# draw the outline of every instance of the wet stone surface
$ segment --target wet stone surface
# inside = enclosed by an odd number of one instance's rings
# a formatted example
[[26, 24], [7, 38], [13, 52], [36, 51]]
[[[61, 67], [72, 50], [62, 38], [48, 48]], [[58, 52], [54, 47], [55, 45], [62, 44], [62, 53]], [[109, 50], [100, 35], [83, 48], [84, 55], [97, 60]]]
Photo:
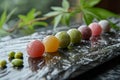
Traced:
[[97, 79], [102, 80], [119, 80], [120, 78], [120, 65], [118, 65], [111, 70], [107, 71], [107, 72], [102, 74], [98, 76], [96, 76], [98, 77], [93, 79], [95, 80], [99, 80]]
[[[46, 52], [42, 58], [34, 58], [36, 59], [30, 58], [27, 54], [26, 49], [26, 45], [31, 41], [35, 39], [39, 39], [41, 40], [46, 36], [53, 33], [52, 32], [51, 30], [47, 30], [44, 32], [45, 31], [39, 32], [37, 32], [33, 34], [32, 35], [14, 39], [3, 41], [1, 39], [0, 46], [0, 59], [4, 59], [7, 60], [8, 64], [7, 63], [7, 68], [0, 70], [0, 80], [42, 80], [57, 80], [70, 79], [74, 78], [79, 75], [83, 74], [84, 72], [88, 71], [93, 68], [104, 63], [105, 62], [110, 60], [115, 57], [120, 56], [120, 32], [117, 32], [113, 31], [109, 33], [104, 34], [98, 37], [92, 37], [91, 40], [87, 41], [82, 40], [82, 41], [80, 44], [76, 45], [72, 45], [67, 49], [59, 49], [58, 52], [53, 53], [51, 54], [47, 53]], [[12, 66], [8, 59], [8, 53], [11, 51], [15, 51], [15, 52], [19, 51], [23, 52], [23, 58], [24, 62], [23, 67], [19, 68], [12, 67]], [[96, 78], [93, 79], [97, 80], [106, 80], [106, 79], [110, 80], [119, 79], [120, 77], [120, 65], [119, 65], [114, 68], [114, 69], [107, 72], [101, 75]], [[68, 30], [65, 28], [63, 28], [59, 30]]]

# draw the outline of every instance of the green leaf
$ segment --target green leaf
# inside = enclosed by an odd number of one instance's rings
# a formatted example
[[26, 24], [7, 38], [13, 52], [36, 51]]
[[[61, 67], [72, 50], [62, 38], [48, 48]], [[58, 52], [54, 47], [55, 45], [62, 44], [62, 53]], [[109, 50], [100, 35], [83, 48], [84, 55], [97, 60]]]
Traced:
[[21, 22], [19, 23], [19, 27], [23, 27], [28, 24], [29, 20], [30, 21], [27, 17], [23, 15], [19, 15], [18, 17], [20, 18]]
[[81, 8], [84, 7], [86, 1], [84, 0], [80, 0], [80, 6]]
[[67, 11], [69, 9], [70, 5], [68, 1], [69, 0], [63, 0], [62, 3], [62, 7]]
[[18, 17], [22, 20], [26, 20], [26, 16], [22, 15], [18, 15]]
[[101, 20], [102, 18], [98, 15], [100, 14], [95, 13], [88, 9], [91, 9], [89, 8], [85, 8], [83, 11], [84, 13], [88, 13], [87, 14], [92, 16], [93, 18], [94, 16], [94, 20], [96, 17], [97, 20]]
[[32, 9], [29, 13], [28, 11], [27, 17], [30, 21], [31, 20], [35, 18], [35, 13], [36, 9]]
[[101, 0], [80, 0], [80, 7], [83, 8], [88, 7], [92, 7], [99, 3]]
[[117, 15], [107, 10], [100, 8], [89, 8], [86, 10], [88, 10], [93, 13], [99, 15], [99, 16], [101, 19], [105, 19], [111, 17], [120, 17], [120, 16]]
[[62, 14], [58, 15], [54, 18], [54, 31], [58, 25], [59, 24], [62, 17]]
[[62, 24], [69, 25], [70, 21], [71, 15], [70, 13], [66, 13], [64, 14], [63, 15], [61, 20], [62, 22]]
[[84, 12], [83, 14], [83, 18], [84, 22], [88, 25], [93, 21], [94, 17], [88, 13]]
[[5, 23], [7, 18], [7, 14], [6, 9], [2, 14], [0, 20], [0, 28], [2, 28], [2, 27]]
[[21, 22], [18, 24], [19, 28], [20, 28], [26, 25], [25, 24], [24, 22]]
[[34, 29], [33, 25], [27, 25], [26, 28], [27, 26], [28, 30], [34, 30]]
[[43, 26], [47, 26], [49, 25], [45, 22], [35, 22], [31, 25], [35, 26], [38, 25]]
[[86, 8], [82, 10], [83, 14], [83, 19], [86, 24], [89, 25], [93, 20], [94, 19], [100, 20], [101, 19], [99, 15], [90, 11], [90, 10]]
[[61, 7], [51, 7], [52, 10], [59, 11], [63, 11], [65, 10]]
[[98, 4], [101, 0], [86, 0], [85, 3], [85, 7], [92, 7]]
[[14, 9], [8, 14], [6, 22], [8, 21], [17, 9], [16, 7], [15, 9]]
[[54, 11], [52, 12], [50, 12], [44, 15], [44, 16], [48, 17], [55, 16], [61, 13], [62, 12]]

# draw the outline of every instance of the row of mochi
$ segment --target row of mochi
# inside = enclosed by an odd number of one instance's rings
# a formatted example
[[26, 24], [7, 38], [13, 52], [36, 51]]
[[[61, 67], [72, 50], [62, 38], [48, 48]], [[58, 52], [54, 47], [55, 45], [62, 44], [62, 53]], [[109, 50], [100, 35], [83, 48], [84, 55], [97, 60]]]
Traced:
[[88, 39], [92, 36], [98, 36], [102, 34], [102, 33], [109, 32], [110, 30], [110, 26], [108, 21], [106, 20], [101, 20], [101, 21], [97, 23], [98, 22], [94, 22], [88, 25], [89, 26], [83, 25], [82, 25], [77, 29], [73, 28], [68, 30], [69, 31], [62, 31], [58, 32], [54, 35], [49, 35], [45, 37], [44, 38], [42, 41], [38, 40], [34, 40], [28, 43], [27, 48], [27, 52], [29, 56], [34, 58], [35, 57], [40, 57], [46, 52], [52, 53], [57, 51], [59, 47], [60, 48], [67, 48], [71, 42], [71, 44], [79, 44], [81, 41], [81, 39], [86, 40], [90, 40]]
[[87, 26], [88, 25], [83, 25], [78, 28], [78, 29], [81, 33], [82, 35], [82, 39], [85, 40], [89, 40], [91, 36], [100, 36], [100, 35], [105, 33], [110, 32], [110, 25], [109, 21], [105, 20], [102, 20], [98, 22], [94, 22], [92, 23]]
[[75, 44], [80, 43], [81, 39], [81, 34], [79, 30], [74, 28], [72, 29], [67, 30], [69, 31], [62, 31], [58, 32], [54, 35], [49, 35], [43, 38], [43, 40], [37, 40], [39, 39], [35, 40], [34, 40], [30, 42], [27, 44], [27, 49], [26, 47], [28, 55], [33, 58], [37, 57], [41, 57], [45, 52], [50, 53], [52, 53], [57, 52], [58, 48], [67, 48], [70, 43]]
[[98, 22], [94, 22], [88, 25], [89, 26], [85, 25], [82, 25], [77, 28], [79, 29], [72, 28], [74, 29], [70, 29], [67, 31], [61, 31], [57, 33], [56, 33], [55, 37], [59, 39], [60, 43], [60, 48], [66, 48], [70, 43], [75, 44], [76, 44], [80, 43], [81, 39], [84, 40], [89, 40], [91, 36], [95, 36], [93, 37], [100, 36], [103, 32], [103, 34], [109, 32], [110, 30], [110, 25], [108, 21], [106, 20], [102, 20], [100, 21], [97, 23]]

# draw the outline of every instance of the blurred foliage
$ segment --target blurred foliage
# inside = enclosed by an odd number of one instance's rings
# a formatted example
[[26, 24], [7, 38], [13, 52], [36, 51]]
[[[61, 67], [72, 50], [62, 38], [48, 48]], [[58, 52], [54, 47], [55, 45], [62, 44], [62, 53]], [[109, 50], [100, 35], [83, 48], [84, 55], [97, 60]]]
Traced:
[[6, 31], [4, 26], [6, 26], [7, 20], [8, 22], [10, 18], [15, 11], [16, 9], [17, 8], [13, 9], [7, 16], [7, 11], [5, 9], [4, 11], [1, 15], [0, 20], [0, 37], [1, 35], [4, 36], [10, 34]]
[[[21, 21], [20, 17], [17, 16], [20, 15], [28, 17], [27, 16], [28, 13], [29, 15], [29, 11], [32, 11], [32, 9], [35, 9], [35, 13], [33, 14], [35, 14], [33, 21], [32, 19], [29, 19], [27, 17], [28, 20], [27, 22], [35, 22], [34, 25], [34, 26], [42, 24], [40, 25], [44, 25], [47, 26], [47, 24], [43, 22], [41, 22], [39, 20], [35, 21], [37, 20], [34, 20], [36, 17], [40, 17], [42, 13], [43, 14], [47, 12], [51, 10], [50, 9], [49, 7], [53, 5], [59, 5], [58, 6], [61, 4], [56, 4], [56, 2], [57, 1], [51, 0], [0, 0], [0, 16], [3, 17], [2, 19], [4, 18], [4, 21], [2, 20], [2, 23], [0, 20], [0, 36], [5, 36], [12, 33], [16, 34], [16, 30], [17, 32], [21, 32], [20, 35], [21, 33], [25, 34], [23, 33], [27, 34], [32, 33], [34, 32], [34, 28], [32, 26], [33, 30], [31, 29], [29, 28], [31, 27], [27, 27], [25, 26], [29, 26], [27, 25], [29, 24], [25, 25], [25, 22], [22, 21]], [[4, 17], [3, 15], [3, 11], [6, 18], [7, 16], [7, 21]], [[58, 0], [57, 2], [59, 3], [62, 1]], [[21, 26], [20, 28], [20, 24], [22, 24]], [[12, 15], [10, 14], [11, 12], [12, 14]], [[25, 21], [25, 19], [23, 20]], [[38, 21], [39, 21], [38, 23], [37, 21]], [[24, 25], [25, 27], [23, 27]], [[13, 12], [15, 13], [12, 13]], [[19, 30], [21, 31], [18, 31]]]
[[54, 32], [55, 30], [61, 20], [63, 24], [69, 25], [71, 15], [72, 14], [68, 12], [68, 11], [70, 7], [70, 5], [68, 1], [67, 0], [63, 0], [62, 5], [62, 7], [51, 7], [52, 10], [55, 10], [44, 15], [44, 16], [48, 17], [53, 16], [55, 16], [54, 21]]
[[[84, 22], [88, 25], [92, 22], [93, 22], [94, 19], [97, 19], [98, 21], [104, 19], [106, 19], [110, 17], [120, 17], [120, 16], [113, 13], [107, 10], [100, 8], [94, 6], [96, 5], [102, 0], [80, 0], [80, 2], [77, 6], [73, 6], [76, 7], [72, 9], [71, 7], [70, 9], [70, 5], [68, 1], [69, 0], [63, 0], [62, 5], [62, 7], [51, 7], [53, 11], [46, 14], [45, 16], [50, 16], [48, 17], [53, 16], [55, 16], [54, 21], [54, 31], [55, 29], [58, 25], [60, 22], [64, 22], [64, 24], [69, 25], [71, 19], [70, 18], [75, 16], [76, 14], [80, 13], [82, 14], [82, 18]], [[118, 30], [118, 27], [112, 24], [113, 29], [114, 28], [117, 28]]]
[[[0, 13], [6, 9], [9, 11], [7, 12], [9, 12], [15, 8], [19, 9], [13, 14], [16, 16], [19, 14], [25, 14], [33, 8], [34, 8], [39, 11], [42, 11], [43, 14], [49, 11], [51, 9], [49, 7], [53, 5], [59, 5], [61, 4], [56, 4], [56, 1], [55, 0], [0, 0]], [[57, 1], [59, 3], [62, 1], [58, 0]]]
[[[101, 0], [80, 0], [80, 3], [72, 7], [71, 6], [68, 0], [62, 0], [62, 3], [60, 0], [27, 0], [21, 1], [23, 0], [2, 0], [0, 4], [1, 11], [4, 10], [6, 10], [1, 14], [0, 23], [0, 32], [4, 33], [4, 34], [9, 32], [10, 33], [16, 30], [22, 30], [22, 32], [29, 33], [33, 33], [35, 28], [35, 26], [47, 26], [46, 20], [51, 19], [49, 18], [53, 19], [54, 25], [54, 31], [55, 31], [57, 26], [61, 23], [62, 24], [69, 25], [71, 20], [71, 18], [75, 17], [76, 15], [80, 13], [82, 14], [82, 18], [84, 22], [88, 25], [95, 19], [99, 20], [97, 21], [104, 19], [108, 19], [110, 17], [120, 17], [120, 16], [113, 13], [107, 10], [101, 8], [95, 7]], [[17, 22], [16, 20], [15, 23], [11, 28], [8, 23], [10, 22], [8, 21], [11, 17], [14, 11], [14, 15], [17, 14], [15, 18], [17, 18]], [[118, 30], [118, 27], [111, 22], [110, 22], [113, 28], [117, 28]], [[55, 2], [59, 3], [61, 2], [61, 6], [60, 4], [54, 4]], [[7, 25], [7, 29], [3, 27], [5, 26], [3, 25]], [[48, 7], [51, 7], [52, 11], [49, 12], [50, 8]], [[7, 12], [8, 10], [9, 14], [7, 16]], [[18, 9], [16, 10], [12, 9], [14, 8]], [[42, 11], [42, 16], [41, 14]], [[50, 4], [51, 3], [53, 4]]]
[[41, 14], [40, 12], [36, 12], [36, 9], [33, 9], [26, 14], [28, 15], [18, 15], [18, 16], [20, 20], [19, 24], [18, 25], [19, 29], [20, 28], [28, 27], [25, 29], [27, 29], [32, 32], [33, 30], [34, 32], [34, 26], [42, 26], [40, 25], [45, 26], [47, 26], [47, 23], [45, 22], [34, 20], [37, 18], [35, 17]]

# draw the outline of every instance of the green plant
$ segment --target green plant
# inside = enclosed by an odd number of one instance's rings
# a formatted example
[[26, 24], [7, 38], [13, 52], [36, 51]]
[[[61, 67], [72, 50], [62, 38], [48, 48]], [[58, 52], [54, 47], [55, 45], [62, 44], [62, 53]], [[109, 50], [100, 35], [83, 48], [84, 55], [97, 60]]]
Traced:
[[[82, 18], [83, 20], [87, 25], [91, 23], [93, 20], [94, 19], [100, 20], [109, 18], [110, 17], [120, 17], [120, 16], [117, 15], [111, 12], [101, 8], [95, 7], [95, 5], [99, 3], [101, 0], [80, 0], [80, 1], [79, 5], [75, 6], [75, 8], [73, 9], [70, 8], [70, 5], [68, 1], [67, 0], [63, 0], [62, 5], [62, 7], [51, 7], [53, 11], [46, 14], [45, 16], [49, 17], [51, 16], [55, 16], [54, 21], [54, 29], [57, 27], [60, 22], [65, 22], [63, 23], [68, 25], [70, 21], [70, 18], [74, 16], [79, 13], [83, 14], [82, 15]], [[113, 24], [110, 22], [113, 27], [113, 28], [117, 28], [114, 24], [114, 27]]]
[[37, 16], [41, 14], [40, 12], [36, 12], [35, 8], [34, 10], [33, 8], [31, 11], [26, 14], [28, 15], [20, 15], [18, 16], [20, 20], [19, 24], [18, 22], [18, 27], [21, 28], [27, 27], [28, 30], [33, 31], [34, 30], [34, 26], [42, 25], [43, 26], [47, 26], [47, 23], [45, 22], [39, 21], [36, 19], [36, 15]]
[[[39, 12], [34, 9], [33, 9], [30, 11], [25, 15], [18, 15], [19, 19], [17, 23], [11, 28], [8, 29], [10, 30], [5, 30], [3, 27], [4, 23], [5, 25], [6, 23], [9, 19], [13, 13], [14, 11], [11, 12], [10, 15], [7, 16], [7, 12], [5, 10], [1, 16], [0, 21], [0, 33], [2, 32], [3, 34], [14, 31], [16, 28], [20, 30], [21, 29], [25, 32], [31, 33], [35, 31], [34, 28], [36, 26], [41, 26], [39, 25], [46, 26], [47, 26], [47, 23], [44, 21], [50, 18], [52, 18], [54, 23], [54, 31], [56, 31], [56, 27], [61, 23], [62, 24], [67, 25], [69, 26], [71, 19], [72, 18], [78, 14], [81, 14], [82, 16], [83, 21], [88, 25], [92, 22], [93, 22], [94, 19], [97, 19], [98, 21], [104, 19], [108, 19], [110, 17], [120, 17], [120, 16], [113, 13], [107, 10], [100, 8], [99, 8], [94, 5], [96, 5], [102, 0], [79, 0], [80, 2], [80, 3], [73, 7], [71, 7], [69, 1], [67, 0], [62, 0], [62, 4], [61, 7], [56, 7], [58, 6], [51, 7], [52, 11], [47, 13], [42, 16], [40, 16], [41, 14], [41, 12]], [[114, 28], [120, 30], [120, 28], [116, 26], [116, 25], [109, 21], [113, 29]], [[5, 32], [6, 31], [8, 32]]]
[[54, 31], [60, 22], [61, 20], [63, 24], [69, 25], [70, 19], [72, 15], [71, 16], [72, 13], [68, 10], [70, 9], [70, 5], [67, 0], [63, 0], [62, 5], [62, 7], [51, 7], [52, 10], [55, 10], [44, 15], [46, 17], [48, 17], [55, 16], [54, 21]]
[[2, 14], [0, 20], [0, 28], [2, 28], [6, 21], [7, 17], [6, 9]]
[[0, 20], [0, 34], [3, 36], [9, 34], [5, 28], [4, 30], [4, 26], [7, 22], [7, 20], [8, 22], [14, 12], [16, 11], [16, 8], [14, 9], [7, 15], [7, 11], [5, 9], [4, 11], [1, 15]]

